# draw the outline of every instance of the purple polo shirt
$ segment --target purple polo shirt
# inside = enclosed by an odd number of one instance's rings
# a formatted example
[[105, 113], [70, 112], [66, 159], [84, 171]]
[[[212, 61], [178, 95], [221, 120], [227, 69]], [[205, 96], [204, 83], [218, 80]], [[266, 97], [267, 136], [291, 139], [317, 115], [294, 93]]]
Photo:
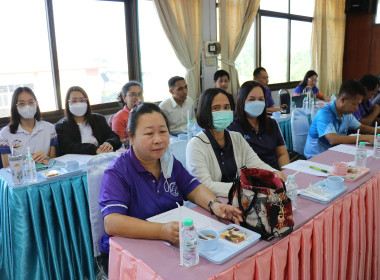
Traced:
[[357, 118], [355, 119], [360, 120], [367, 117], [371, 112], [371, 108], [373, 107], [373, 104], [371, 100], [367, 101], [369, 102], [362, 104], [364, 103], [359, 104], [358, 109], [352, 114]]
[[273, 99], [271, 93], [271, 91], [268, 86], [267, 88], [266, 86], [265, 90], [266, 106], [266, 108], [273, 107], [275, 103]]
[[[148, 218], [170, 210], [177, 207], [176, 202], [183, 204], [183, 199], [200, 184], [198, 180], [191, 176], [178, 160], [174, 159], [173, 168], [171, 177], [166, 180], [161, 173], [158, 181], [152, 173], [146, 170], [138, 160], [135, 155], [132, 148], [122, 154], [119, 158], [115, 159], [105, 171], [99, 196], [99, 204], [103, 217], [112, 213], [118, 213], [144, 220]], [[99, 244], [100, 250], [104, 253], [109, 253], [109, 235], [105, 233], [101, 239]]]

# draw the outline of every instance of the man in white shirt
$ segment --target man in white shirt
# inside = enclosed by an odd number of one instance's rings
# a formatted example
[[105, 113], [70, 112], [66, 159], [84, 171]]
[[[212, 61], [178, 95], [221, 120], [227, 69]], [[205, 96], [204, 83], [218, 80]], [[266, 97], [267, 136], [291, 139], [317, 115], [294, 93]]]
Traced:
[[159, 104], [159, 106], [164, 113], [168, 119], [170, 132], [171, 131], [186, 130], [187, 128], [188, 116], [190, 121], [195, 119], [194, 104], [193, 100], [187, 95], [188, 91], [186, 82], [184, 78], [177, 76], [171, 77], [168, 82], [169, 90], [172, 96], [166, 99]]

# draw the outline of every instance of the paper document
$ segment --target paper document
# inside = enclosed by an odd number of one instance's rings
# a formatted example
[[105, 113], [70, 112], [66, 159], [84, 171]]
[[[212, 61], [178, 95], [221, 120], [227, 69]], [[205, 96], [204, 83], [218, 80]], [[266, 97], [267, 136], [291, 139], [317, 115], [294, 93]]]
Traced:
[[313, 169], [309, 166], [311, 166], [325, 170], [329, 172], [333, 171], [333, 167], [328, 165], [323, 164], [305, 160], [298, 160], [296, 161], [288, 164], [282, 167], [293, 170], [312, 175], [317, 176], [327, 177], [329, 174], [318, 170]]
[[61, 162], [67, 163], [69, 161], [75, 160], [79, 162], [79, 165], [87, 164], [87, 161], [93, 157], [92, 155], [76, 154], [67, 154], [56, 158], [55, 159]]
[[[351, 145], [341, 144], [330, 148], [329, 150], [331, 150], [335, 151], [349, 154], [354, 155], [356, 154], [356, 147]], [[367, 157], [373, 156], [373, 150], [367, 149]]]
[[[189, 218], [193, 219], [194, 225], [197, 230], [200, 230], [206, 228], [210, 228], [218, 230], [226, 226], [226, 225], [216, 220], [206, 216], [186, 207], [181, 206], [181, 215], [182, 219]], [[149, 218], [148, 217], [147, 221], [161, 223], [165, 223], [174, 221], [178, 221], [179, 214], [179, 210], [180, 209], [176, 208], [171, 210]]]

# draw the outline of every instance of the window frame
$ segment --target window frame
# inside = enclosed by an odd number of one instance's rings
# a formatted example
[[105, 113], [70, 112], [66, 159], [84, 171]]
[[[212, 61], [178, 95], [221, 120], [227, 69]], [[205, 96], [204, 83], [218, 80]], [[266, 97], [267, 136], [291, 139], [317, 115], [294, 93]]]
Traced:
[[260, 6], [257, 13], [256, 18], [256, 51], [255, 56], [256, 54], [256, 63], [255, 68], [261, 66], [261, 49], [262, 51], [261, 44], [261, 16], [276, 18], [287, 19], [288, 21], [287, 47], [287, 73], [286, 77], [287, 81], [280, 83], [274, 84], [270, 84], [271, 89], [275, 90], [283, 88], [288, 89], [295, 87], [294, 86], [299, 84], [301, 80], [297, 81], [290, 81], [291, 55], [291, 20], [306, 22], [313, 22], [313, 17], [298, 15], [290, 13], [290, 0], [288, 0], [288, 13], [278, 12], [260, 9]]
[[[119, 2], [124, 3], [124, 15], [126, 27], [126, 37], [128, 68], [128, 72], [129, 80], [134, 80], [141, 81], [141, 68], [139, 46], [140, 44], [138, 30], [138, 10], [137, 0], [98, 0], [96, 1]], [[45, 8], [47, 23], [47, 27], [52, 74], [54, 94], [57, 110], [42, 112], [43, 119], [54, 124], [65, 116], [65, 111], [61, 100], [62, 93], [60, 87], [59, 69], [58, 60], [53, 7], [53, 0], [45, 0]], [[123, 107], [116, 101], [107, 103], [92, 105], [91, 106], [92, 111], [100, 114], [107, 115], [115, 113]], [[10, 117], [2, 117], [0, 120], [0, 127], [6, 126], [10, 121]]]

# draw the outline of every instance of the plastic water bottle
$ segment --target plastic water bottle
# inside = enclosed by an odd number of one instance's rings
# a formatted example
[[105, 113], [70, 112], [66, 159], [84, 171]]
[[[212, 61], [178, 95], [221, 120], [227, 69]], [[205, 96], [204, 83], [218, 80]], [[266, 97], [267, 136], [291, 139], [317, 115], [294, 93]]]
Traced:
[[380, 159], [380, 134], [378, 134], [374, 142], [374, 152], [373, 157], [377, 159]]
[[288, 175], [287, 178], [286, 185], [285, 183], [287, 194], [287, 196], [291, 199], [292, 203], [292, 210], [295, 210], [297, 206], [297, 197], [298, 185], [295, 181], [295, 176], [291, 175]]
[[183, 227], [181, 231], [183, 246], [183, 265], [187, 267], [196, 266], [199, 262], [198, 239], [198, 233], [194, 227], [193, 224], [193, 220], [189, 218], [183, 220]]
[[294, 110], [295, 108], [296, 110], [296, 105], [295, 101], [292, 101], [290, 108], [290, 113], [291, 115]]
[[332, 94], [330, 99], [330, 103], [334, 102], [336, 99], [336, 95], [334, 94]]
[[195, 124], [194, 124], [193, 120], [189, 120], [188, 122], [187, 129], [188, 140], [192, 140], [191, 139], [194, 135]]
[[360, 143], [356, 151], [355, 160], [355, 165], [358, 166], [366, 167], [366, 164], [367, 150], [365, 146], [365, 142], [360, 142]]
[[30, 148], [28, 146], [27, 148], [28, 154], [26, 155], [26, 159], [24, 163], [24, 168], [25, 176], [24, 178], [25, 182], [36, 182], [37, 180], [37, 173], [35, 163], [30, 152]]
[[303, 105], [302, 109], [306, 112], [310, 111], [309, 110], [308, 104], [309, 106], [307, 99], [307, 97], [304, 97], [303, 101]]

